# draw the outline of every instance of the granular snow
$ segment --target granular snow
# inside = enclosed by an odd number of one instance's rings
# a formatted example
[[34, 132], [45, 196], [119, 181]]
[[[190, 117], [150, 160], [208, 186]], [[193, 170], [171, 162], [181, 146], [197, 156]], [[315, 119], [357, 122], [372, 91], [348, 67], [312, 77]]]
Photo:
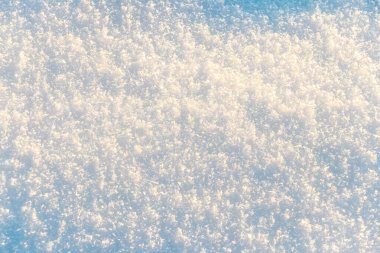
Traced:
[[380, 188], [379, 177], [380, 157], [380, 16], [376, 1], [358, 1], [314, 2], [292, 1], [289, 5], [275, 6], [275, 1], [251, 1], [178, 1], [172, 0], [88, 1], [9, 1], [0, 2], [0, 252], [380, 252]]

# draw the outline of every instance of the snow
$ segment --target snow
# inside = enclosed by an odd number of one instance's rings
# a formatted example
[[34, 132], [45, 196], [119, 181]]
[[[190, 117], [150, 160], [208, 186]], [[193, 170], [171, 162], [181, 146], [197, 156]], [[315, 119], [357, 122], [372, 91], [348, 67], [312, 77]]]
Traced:
[[380, 181], [380, 18], [378, 1], [292, 1], [276, 7], [273, 1], [207, 1], [141, 0], [119, 1], [35, 1], [20, 0], [0, 2], [0, 252], [378, 252], [380, 243]]

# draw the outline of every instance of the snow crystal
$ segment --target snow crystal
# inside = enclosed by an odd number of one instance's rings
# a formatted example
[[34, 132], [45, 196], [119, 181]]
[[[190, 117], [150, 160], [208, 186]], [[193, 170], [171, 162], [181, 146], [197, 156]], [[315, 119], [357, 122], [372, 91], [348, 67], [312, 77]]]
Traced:
[[377, 1], [291, 1], [276, 6], [277, 1], [185, 1], [164, 0], [94, 1], [18, 1], [1, 1], [0, 9], [0, 252], [378, 252], [380, 243], [380, 182], [380, 17]]

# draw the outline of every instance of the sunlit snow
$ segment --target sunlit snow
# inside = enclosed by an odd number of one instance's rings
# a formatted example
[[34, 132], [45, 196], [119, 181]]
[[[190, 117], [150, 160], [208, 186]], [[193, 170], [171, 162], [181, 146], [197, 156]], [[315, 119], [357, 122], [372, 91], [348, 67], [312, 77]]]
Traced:
[[325, 1], [161, 0], [89, 1], [5, 0], [0, 2], [0, 252], [366, 252], [380, 252], [380, 24], [379, 1]]

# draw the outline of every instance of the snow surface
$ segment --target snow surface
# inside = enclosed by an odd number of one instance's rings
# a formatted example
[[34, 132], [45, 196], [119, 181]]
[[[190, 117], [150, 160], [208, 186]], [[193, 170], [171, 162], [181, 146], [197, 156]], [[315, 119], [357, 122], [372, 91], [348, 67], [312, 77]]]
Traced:
[[380, 252], [380, 184], [379, 179], [380, 155], [380, 18], [378, 1], [291, 1], [275, 6], [280, 1], [193, 1], [157, 0], [101, 1], [79, 0], [71, 1], [5, 0], [0, 2], [0, 252]]

